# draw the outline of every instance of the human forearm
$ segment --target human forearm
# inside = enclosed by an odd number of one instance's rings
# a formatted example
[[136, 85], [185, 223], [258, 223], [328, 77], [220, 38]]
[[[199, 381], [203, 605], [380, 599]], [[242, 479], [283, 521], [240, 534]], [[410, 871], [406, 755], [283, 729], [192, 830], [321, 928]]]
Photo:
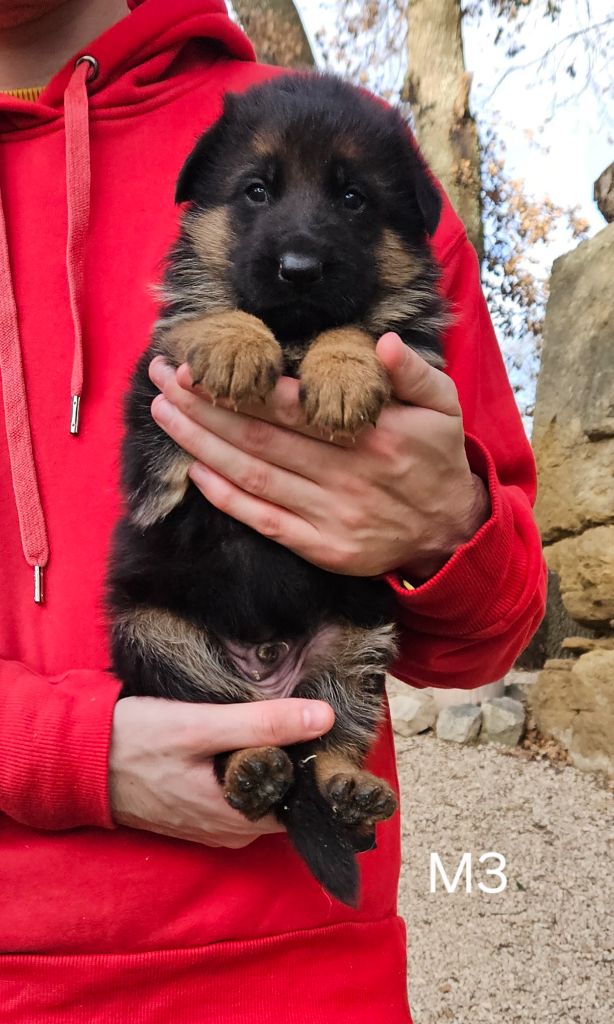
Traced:
[[404, 570], [387, 575], [396, 596], [401, 635], [400, 654], [393, 671], [412, 685], [469, 688], [500, 678], [509, 669], [536, 629], [543, 615], [545, 603], [546, 575], [539, 537], [528, 498], [519, 487], [504, 487], [498, 479], [492, 458], [475, 439], [468, 439], [467, 446], [471, 464], [488, 483], [489, 499], [492, 505], [491, 515], [471, 540], [460, 548], [435, 576], [413, 590], [404, 587]]
[[491, 505], [488, 491], [482, 479], [474, 473], [470, 473], [467, 489], [469, 493], [461, 511], [457, 512], [454, 506], [442, 510], [439, 519], [433, 522], [430, 544], [422, 553], [412, 558], [399, 567], [399, 574], [407, 582], [414, 586], [425, 582], [436, 575], [444, 566], [459, 548], [469, 542], [488, 519], [491, 513]]

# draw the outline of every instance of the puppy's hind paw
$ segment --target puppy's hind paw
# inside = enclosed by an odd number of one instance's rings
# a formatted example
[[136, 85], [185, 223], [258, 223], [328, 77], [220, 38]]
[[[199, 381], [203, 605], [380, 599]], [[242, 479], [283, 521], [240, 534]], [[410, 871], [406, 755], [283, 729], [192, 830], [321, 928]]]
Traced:
[[378, 821], [385, 820], [393, 815], [398, 806], [397, 797], [387, 782], [366, 771], [358, 771], [354, 773], [338, 773], [328, 780], [325, 790], [325, 794], [332, 807], [334, 814], [346, 825], [354, 828], [369, 829]]
[[293, 780], [293, 766], [286, 752], [275, 747], [245, 749], [236, 752], [229, 758], [224, 777], [224, 794], [228, 803], [250, 820], [255, 821], [261, 818], [270, 811], [273, 806], [281, 800]]

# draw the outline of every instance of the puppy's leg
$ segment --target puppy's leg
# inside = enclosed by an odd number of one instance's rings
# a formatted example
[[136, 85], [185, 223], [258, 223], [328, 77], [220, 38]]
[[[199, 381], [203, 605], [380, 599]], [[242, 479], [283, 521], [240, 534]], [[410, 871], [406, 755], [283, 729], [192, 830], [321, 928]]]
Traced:
[[[356, 854], [374, 848], [377, 822], [390, 817], [397, 807], [396, 796], [386, 781], [378, 778], [361, 768], [365, 751], [340, 746], [342, 739], [335, 727], [320, 743], [304, 744], [288, 749], [294, 765], [294, 782], [288, 793], [275, 809], [280, 821], [285, 825], [292, 844], [321, 884], [334, 896], [349, 905], [355, 906], [358, 898], [359, 876]], [[363, 723], [360, 730], [366, 735]]]
[[361, 768], [352, 758], [351, 753], [343, 749], [330, 748], [317, 755], [314, 761], [314, 771], [318, 789], [330, 805], [335, 815], [343, 824], [361, 831], [372, 829], [376, 822], [389, 818], [396, 811], [398, 803], [395, 793], [386, 781]]
[[300, 366], [300, 395], [309, 423], [332, 435], [339, 433], [354, 435], [368, 422], [375, 423], [383, 406], [390, 396], [390, 387], [387, 374], [375, 354], [375, 345], [372, 336], [354, 325], [323, 331], [311, 344]]
[[184, 500], [190, 482], [188, 472], [193, 459], [180, 449], [169, 439], [156, 437], [150, 432], [150, 447], [147, 453], [149, 474], [135, 479], [135, 484], [128, 494], [129, 519], [141, 529], [148, 527], [163, 519]]
[[129, 520], [141, 529], [148, 528], [169, 515], [183, 500], [190, 484], [188, 472], [193, 460], [158, 427], [151, 415], [151, 403], [159, 391], [149, 378], [148, 370], [151, 360], [163, 350], [154, 341], [139, 360], [126, 401], [125, 411], [127, 428], [122, 447], [122, 488], [126, 498]]
[[218, 756], [215, 760], [216, 775], [224, 789], [224, 795], [228, 803], [250, 820], [255, 821], [263, 817], [276, 804], [281, 800], [293, 781], [294, 773], [292, 762], [285, 751], [277, 747], [264, 747], [239, 750], [229, 755]]
[[112, 625], [111, 634], [112, 669], [124, 683], [121, 696], [153, 696], [190, 702], [223, 703], [244, 702], [255, 698], [248, 685], [234, 674], [215, 638], [209, 633], [173, 612], [154, 607], [141, 605], [116, 611]]
[[194, 385], [203, 381], [213, 398], [228, 398], [236, 404], [243, 401], [264, 398], [274, 386], [281, 372], [283, 363], [282, 351], [273, 334], [261, 320], [240, 310], [212, 314], [198, 319], [187, 319], [163, 331], [159, 339], [159, 349], [176, 365], [186, 361], [190, 366]]
[[311, 772], [318, 792], [332, 809], [336, 818], [344, 825], [362, 831], [371, 830], [376, 822], [391, 817], [397, 806], [396, 796], [386, 781], [378, 778], [363, 768], [365, 759], [374, 740], [383, 715], [385, 672], [395, 653], [395, 630], [391, 623], [369, 629], [345, 625], [330, 639], [322, 655], [324, 662], [322, 669], [297, 689], [296, 696], [326, 700], [335, 710], [335, 722], [331, 730], [319, 741], [302, 745], [297, 763], [297, 772]]
[[[113, 669], [124, 681], [122, 696], [147, 695], [199, 702], [221, 703], [244, 702], [256, 697], [242, 681], [236, 678], [214, 639], [205, 632], [179, 616], [167, 611], [150, 607], [139, 607], [120, 613], [113, 624], [112, 645]], [[218, 755], [214, 760], [215, 774], [222, 786], [228, 803], [253, 821], [261, 818], [281, 799], [293, 780], [293, 767], [286, 753], [275, 746], [240, 750], [231, 754]]]

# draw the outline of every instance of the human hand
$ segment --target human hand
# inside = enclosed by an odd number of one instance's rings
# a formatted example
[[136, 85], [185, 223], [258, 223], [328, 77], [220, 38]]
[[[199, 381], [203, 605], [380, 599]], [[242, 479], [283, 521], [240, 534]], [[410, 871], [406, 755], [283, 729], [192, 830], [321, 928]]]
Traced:
[[316, 738], [331, 729], [334, 718], [333, 710], [325, 702], [292, 698], [231, 705], [192, 704], [147, 697], [128, 697], [118, 701], [115, 708], [109, 764], [109, 785], [113, 820], [119, 824], [216, 847], [242, 848], [261, 835], [285, 830], [271, 814], [255, 823], [249, 821], [228, 805], [213, 772], [212, 757], [218, 753], [251, 747], [282, 746]]
[[189, 471], [192, 480], [211, 504], [323, 568], [346, 575], [375, 576], [400, 567], [408, 579], [420, 582], [436, 573], [460, 545], [468, 541], [489, 516], [489, 499], [482, 480], [472, 474], [465, 454], [462, 415], [453, 381], [405, 346], [397, 335], [384, 334], [375, 351], [388, 371], [395, 400], [384, 409], [375, 428], [366, 426], [353, 444], [347, 440], [325, 441], [307, 426], [298, 396], [298, 381], [282, 377], [263, 405], [248, 406], [239, 413], [211, 402], [203, 388], [193, 389], [187, 365], [176, 372], [159, 357], [151, 363], [150, 377], [163, 393], [152, 402], [152, 414], [157, 423], [196, 460]]

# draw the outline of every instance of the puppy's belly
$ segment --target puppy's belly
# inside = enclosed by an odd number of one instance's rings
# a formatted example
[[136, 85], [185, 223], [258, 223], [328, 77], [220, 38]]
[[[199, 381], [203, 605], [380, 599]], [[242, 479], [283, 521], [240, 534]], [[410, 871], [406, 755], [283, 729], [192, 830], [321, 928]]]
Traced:
[[221, 643], [227, 656], [238, 673], [258, 690], [260, 696], [269, 699], [289, 697], [304, 679], [331, 662], [332, 651], [342, 632], [342, 627], [335, 625], [322, 626], [313, 636], [268, 641], [258, 644], [247, 644], [221, 639]]

